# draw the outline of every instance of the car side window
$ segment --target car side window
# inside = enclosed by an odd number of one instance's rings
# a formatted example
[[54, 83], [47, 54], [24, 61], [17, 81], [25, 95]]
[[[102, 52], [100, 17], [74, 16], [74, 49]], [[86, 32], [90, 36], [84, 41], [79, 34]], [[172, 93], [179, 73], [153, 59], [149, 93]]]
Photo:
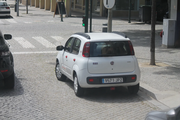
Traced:
[[74, 39], [72, 36], [71, 38], [69, 38], [65, 45], [65, 51], [67, 52], [71, 52]]
[[79, 52], [81, 41], [77, 38], [75, 38], [72, 49], [72, 53], [77, 55]]

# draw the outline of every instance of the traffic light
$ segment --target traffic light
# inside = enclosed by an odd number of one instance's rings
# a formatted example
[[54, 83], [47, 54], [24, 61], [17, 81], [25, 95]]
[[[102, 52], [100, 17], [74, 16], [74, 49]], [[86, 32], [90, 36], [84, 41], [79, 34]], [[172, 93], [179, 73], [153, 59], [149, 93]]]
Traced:
[[85, 27], [85, 23], [86, 19], [85, 15], [83, 16], [82, 17], [82, 26]]

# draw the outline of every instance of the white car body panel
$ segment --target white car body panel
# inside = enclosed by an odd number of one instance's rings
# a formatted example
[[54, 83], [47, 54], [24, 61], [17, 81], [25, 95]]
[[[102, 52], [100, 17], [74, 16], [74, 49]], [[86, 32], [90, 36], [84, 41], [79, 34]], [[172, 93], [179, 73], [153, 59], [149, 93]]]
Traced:
[[[91, 35], [91, 39], [89, 40], [84, 37], [77, 34], [75, 34], [69, 37], [75, 37], [80, 39], [81, 40], [81, 44], [80, 49], [78, 55], [73, 54], [65, 52], [64, 50], [60, 51], [59, 52], [56, 58], [60, 64], [61, 70], [61, 72], [71, 80], [73, 81], [73, 75], [74, 71], [77, 75], [79, 84], [82, 88], [94, 88], [105, 87], [126, 86], [131, 86], [136, 85], [139, 83], [140, 79], [140, 71], [137, 59], [136, 59], [135, 55], [125, 56], [105, 57], [83, 57], [82, 54], [84, 45], [86, 42], [103, 41], [110, 41], [108, 40], [117, 41], [130, 41], [129, 38], [125, 38], [115, 34], [113, 36], [109, 34], [97, 33], [98, 34], [94, 33], [92, 34], [90, 33], [86, 33], [90, 35]], [[87, 77], [107, 77], [126, 76], [130, 76], [132, 75], [136, 75], [136, 81], [134, 82], [115, 84], [88, 84], [87, 81]], [[109, 64], [112, 60], [114, 63], [114, 65]]]
[[[90, 57], [88, 61], [88, 69], [89, 73], [95, 73], [99, 74], [112, 73], [129, 72], [135, 71], [134, 70], [135, 68], [134, 63], [135, 65], [134, 61], [133, 56], [118, 56], [114, 57]], [[111, 65], [112, 60], [114, 63], [114, 65]]]

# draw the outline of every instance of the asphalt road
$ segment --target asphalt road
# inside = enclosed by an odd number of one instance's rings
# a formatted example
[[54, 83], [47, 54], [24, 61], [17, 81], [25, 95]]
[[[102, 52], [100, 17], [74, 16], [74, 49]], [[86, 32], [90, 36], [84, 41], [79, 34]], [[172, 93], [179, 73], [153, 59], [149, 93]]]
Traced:
[[[24, 120], [63, 120], [67, 119], [72, 120], [110, 120], [108, 119], [117, 120], [143, 120], [148, 112], [155, 110], [161, 110], [157, 106], [147, 101], [153, 99], [148, 97], [144, 98], [139, 94], [137, 95], [129, 95], [127, 89], [123, 87], [111, 92], [109, 89], [95, 89], [87, 91], [86, 96], [82, 98], [79, 98], [74, 95], [72, 82], [68, 80], [64, 82], [58, 81], [55, 76], [55, 60], [57, 53], [56, 46], [65, 42], [69, 35], [75, 32], [83, 32], [84, 30], [81, 24], [82, 19], [78, 17], [64, 18], [64, 22], [61, 22], [59, 17], [53, 18], [53, 13], [47, 12], [27, 15], [23, 14], [19, 17], [7, 18], [0, 18], [0, 28], [3, 33], [12, 33], [13, 39], [7, 42], [11, 45], [11, 50], [14, 56], [15, 66], [16, 85], [14, 90], [10, 90], [0, 89], [0, 120], [18, 120], [16, 119]], [[102, 22], [107, 22], [97, 18], [92, 30], [101, 31]], [[121, 24], [122, 29], [126, 27]]]

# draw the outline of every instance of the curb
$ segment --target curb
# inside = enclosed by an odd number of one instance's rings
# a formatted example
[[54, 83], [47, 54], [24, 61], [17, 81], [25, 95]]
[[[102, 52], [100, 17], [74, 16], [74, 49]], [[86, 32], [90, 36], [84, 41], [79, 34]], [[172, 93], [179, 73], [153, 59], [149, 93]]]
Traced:
[[[180, 101], [180, 94], [174, 91], [160, 91], [151, 87], [144, 83], [140, 83], [140, 96], [147, 100], [161, 109], [165, 110], [163, 109], [173, 108], [179, 106], [180, 104], [179, 99]], [[148, 99], [147, 95], [148, 96], [151, 98], [153, 99]]]

